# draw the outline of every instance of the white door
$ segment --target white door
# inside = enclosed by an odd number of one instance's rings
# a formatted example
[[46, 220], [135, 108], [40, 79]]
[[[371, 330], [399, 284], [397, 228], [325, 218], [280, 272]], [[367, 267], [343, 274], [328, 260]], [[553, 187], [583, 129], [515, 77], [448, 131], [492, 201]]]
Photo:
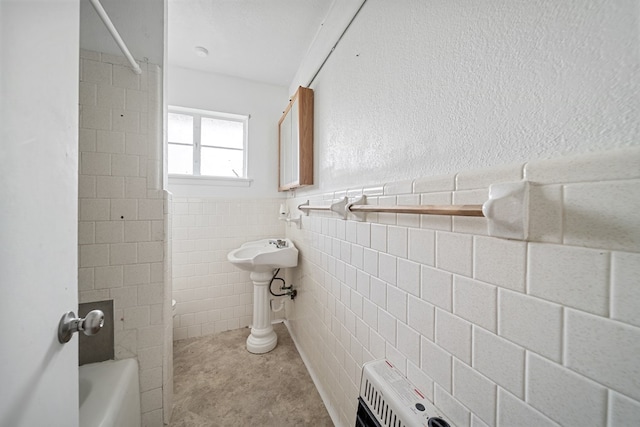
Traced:
[[0, 379], [0, 426], [78, 426], [78, 401], [77, 336], [64, 346], [57, 341], [57, 324], [64, 312], [71, 310], [77, 313], [77, 226], [79, 19], [79, 0], [0, 0]]

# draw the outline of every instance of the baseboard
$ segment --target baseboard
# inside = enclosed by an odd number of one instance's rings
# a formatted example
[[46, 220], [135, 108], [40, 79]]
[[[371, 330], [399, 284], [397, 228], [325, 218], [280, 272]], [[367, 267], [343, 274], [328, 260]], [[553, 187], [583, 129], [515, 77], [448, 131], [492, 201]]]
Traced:
[[340, 423], [340, 419], [334, 408], [330, 403], [328, 396], [317, 376], [312, 368], [306, 355], [300, 346], [299, 346], [295, 336], [291, 330], [290, 324], [288, 320], [284, 320], [283, 322], [287, 328], [297, 350], [320, 396], [326, 408], [335, 427], [343, 427]]

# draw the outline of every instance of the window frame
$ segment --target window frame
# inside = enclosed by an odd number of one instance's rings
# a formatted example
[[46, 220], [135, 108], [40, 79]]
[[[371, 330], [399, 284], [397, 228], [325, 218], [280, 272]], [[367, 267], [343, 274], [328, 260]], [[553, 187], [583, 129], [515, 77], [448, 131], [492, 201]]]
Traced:
[[[167, 131], [167, 152], [169, 145], [193, 146], [193, 174], [184, 174], [168, 173], [168, 177], [173, 180], [178, 179], [197, 180], [198, 183], [207, 184], [207, 181], [214, 182], [223, 185], [233, 185], [234, 182], [249, 184], [252, 180], [248, 177], [248, 153], [249, 123], [250, 115], [233, 114], [172, 105], [167, 105], [167, 113], [173, 113], [191, 116], [193, 119], [193, 144], [188, 144], [177, 142], [170, 142]], [[243, 175], [234, 177], [221, 175], [201, 175], [201, 153], [202, 149], [201, 138], [201, 122], [202, 118], [239, 122], [243, 124], [243, 142], [242, 149], [219, 146], [214, 146], [206, 145], [205, 147], [219, 148], [240, 151], [243, 153]]]

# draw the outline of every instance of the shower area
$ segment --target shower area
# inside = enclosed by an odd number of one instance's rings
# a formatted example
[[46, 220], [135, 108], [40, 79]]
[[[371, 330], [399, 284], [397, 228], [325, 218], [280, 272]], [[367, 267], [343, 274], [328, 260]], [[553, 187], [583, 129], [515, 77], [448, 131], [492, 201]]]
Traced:
[[169, 195], [162, 187], [162, 71], [156, 63], [140, 62], [141, 74], [136, 74], [125, 57], [94, 51], [80, 50], [79, 188], [78, 195], [79, 216], [78, 231], [79, 256], [78, 283], [79, 303], [89, 307], [100, 301], [113, 300], [113, 316], [108, 315], [113, 327], [113, 354], [116, 359], [136, 358], [139, 363], [142, 419], [144, 425], [162, 425], [163, 419], [168, 419], [171, 399], [172, 383], [172, 329], [170, 304], [171, 278]]

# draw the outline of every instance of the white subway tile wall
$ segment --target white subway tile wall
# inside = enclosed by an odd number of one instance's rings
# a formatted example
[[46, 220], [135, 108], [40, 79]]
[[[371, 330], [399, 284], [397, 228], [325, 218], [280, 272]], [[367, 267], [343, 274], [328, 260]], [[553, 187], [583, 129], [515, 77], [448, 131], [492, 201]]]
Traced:
[[[169, 300], [170, 277], [165, 277], [165, 223], [168, 204], [164, 202], [165, 195], [157, 178], [160, 174], [159, 154], [162, 150], [161, 130], [157, 125], [161, 120], [162, 105], [158, 96], [162, 83], [161, 69], [156, 65], [141, 62], [142, 76], [134, 74], [121, 57], [81, 50], [80, 102], [79, 251], [79, 299], [81, 303], [107, 299], [114, 299], [115, 323], [115, 359], [138, 358], [140, 369], [141, 403], [143, 425], [148, 426], [163, 426], [163, 406], [171, 407], [172, 347], [166, 345], [163, 333], [171, 324]], [[170, 412], [164, 411], [165, 421]]]
[[[266, 238], [282, 238], [285, 234], [285, 222], [278, 220], [278, 211], [283, 199], [250, 200], [217, 198], [173, 198], [172, 238], [173, 272], [173, 297], [177, 302], [174, 322], [173, 339], [177, 340], [211, 334], [228, 330], [249, 326], [252, 320], [253, 306], [253, 285], [248, 272], [238, 269], [227, 260], [227, 253], [246, 242]], [[279, 277], [285, 277], [283, 271]], [[342, 263], [343, 272], [346, 266]], [[346, 279], [343, 273], [342, 282]], [[334, 239], [338, 245], [340, 240]]]
[[604, 425], [605, 421], [607, 401], [607, 391], [605, 387], [578, 374], [573, 371], [541, 357], [533, 353], [527, 353], [528, 379], [526, 388], [527, 402], [532, 406], [562, 425], [591, 426], [595, 427]]
[[421, 341], [421, 363], [422, 371], [447, 391], [451, 393], [452, 387], [452, 358], [451, 354], [430, 340], [426, 339], [423, 337]]
[[608, 424], [613, 426], [634, 425], [640, 425], [640, 403], [632, 399], [626, 397], [618, 393], [609, 391], [609, 413]]
[[562, 306], [555, 304], [520, 293], [499, 289], [499, 334], [507, 339], [528, 349], [558, 362], [561, 361], [562, 327]]
[[459, 427], [470, 427], [471, 412], [449, 393], [446, 391], [436, 382], [434, 385], [434, 404], [447, 415], [454, 424]]
[[640, 327], [640, 310], [637, 309], [640, 305], [640, 287], [638, 284], [640, 280], [640, 254], [612, 252], [611, 314], [611, 318]]
[[474, 328], [473, 335], [473, 367], [497, 384], [519, 397], [524, 398], [524, 385], [525, 351], [524, 349], [481, 328]]
[[[511, 241], [487, 236], [486, 219], [421, 216], [420, 223], [394, 214], [367, 215], [367, 222], [345, 221], [327, 212], [314, 212], [303, 218], [302, 229], [287, 228], [287, 234], [300, 249], [300, 266], [290, 272], [300, 287], [299, 299], [287, 303], [287, 316], [298, 345], [342, 426], [353, 425], [362, 362], [383, 357], [398, 365], [457, 426], [543, 426], [637, 425], [640, 419], [640, 362], [640, 295], [639, 288], [640, 216], [633, 214], [640, 203], [640, 149], [632, 149], [461, 173], [455, 176], [416, 179], [413, 183], [373, 184], [365, 188], [384, 188], [384, 194], [372, 192], [368, 204], [482, 203], [490, 183], [520, 179], [524, 175], [533, 182], [529, 241]], [[299, 191], [298, 198], [288, 200], [290, 209], [310, 198], [312, 205], [326, 204], [347, 194], [358, 195], [359, 189], [319, 195]], [[100, 253], [91, 254], [91, 262], [100, 262]]]
[[496, 384], [466, 364], [454, 358], [453, 371], [453, 393], [455, 398], [468, 408], [488, 425], [495, 425], [495, 418], [496, 398], [497, 388]]
[[[512, 395], [503, 389], [498, 388], [498, 406], [499, 404], [497, 425], [502, 426], [535, 427], [556, 427], [560, 425], [553, 421], [537, 410], [520, 399]], [[625, 425], [623, 424], [611, 424], [614, 425]]]
[[497, 287], [462, 277], [456, 276], [454, 279], [454, 313], [458, 316], [486, 329], [496, 333], [497, 305]]

